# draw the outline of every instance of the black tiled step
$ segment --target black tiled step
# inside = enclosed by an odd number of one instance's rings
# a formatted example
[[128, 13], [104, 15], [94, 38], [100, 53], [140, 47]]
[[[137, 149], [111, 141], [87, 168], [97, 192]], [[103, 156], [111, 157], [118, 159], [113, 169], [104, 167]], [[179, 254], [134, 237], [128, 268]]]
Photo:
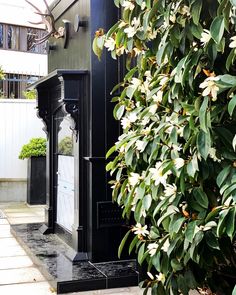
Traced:
[[58, 294], [73, 292], [86, 291], [100, 289], [123, 287], [132, 286], [137, 286], [139, 281], [139, 275], [136, 269], [136, 264], [134, 260], [113, 262], [93, 263], [87, 261], [74, 264], [66, 257], [65, 253], [69, 250], [69, 246], [62, 241], [54, 234], [44, 235], [38, 230], [42, 224], [38, 223], [39, 224], [31, 224], [11, 225], [11, 232], [23, 247], [42, 273], [49, 281], [52, 286], [57, 289]]

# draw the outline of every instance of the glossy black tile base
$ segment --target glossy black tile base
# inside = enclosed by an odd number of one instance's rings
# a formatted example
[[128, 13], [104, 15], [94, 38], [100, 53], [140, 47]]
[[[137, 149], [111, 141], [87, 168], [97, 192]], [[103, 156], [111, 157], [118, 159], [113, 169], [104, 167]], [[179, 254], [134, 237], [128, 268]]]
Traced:
[[136, 263], [134, 260], [113, 262], [96, 263], [92, 263], [88, 261], [74, 264], [64, 255], [69, 250], [69, 246], [62, 241], [54, 234], [44, 235], [38, 230], [42, 224], [23, 224], [21, 225], [11, 225], [11, 231], [12, 233], [44, 275], [49, 281], [53, 287], [57, 289], [58, 294], [73, 292], [122, 287], [133, 286], [137, 286], [139, 281], [139, 274], [136, 267]]

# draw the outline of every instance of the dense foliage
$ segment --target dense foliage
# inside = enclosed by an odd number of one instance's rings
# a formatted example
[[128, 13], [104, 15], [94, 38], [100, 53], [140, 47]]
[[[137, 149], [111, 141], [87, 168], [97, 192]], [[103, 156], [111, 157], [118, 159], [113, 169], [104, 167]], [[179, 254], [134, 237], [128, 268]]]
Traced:
[[72, 156], [73, 152], [73, 141], [71, 137], [67, 136], [65, 137], [59, 142], [58, 147], [58, 153], [60, 154]]
[[23, 145], [19, 155], [19, 159], [24, 159], [32, 157], [46, 156], [46, 139], [44, 138], [32, 138], [27, 144]]
[[153, 294], [187, 294], [190, 289], [207, 286], [221, 294], [231, 294], [236, 277], [235, 227], [236, 205], [236, 69], [234, 62], [236, 57], [236, 0], [114, 0], [115, 5], [121, 9], [121, 19], [106, 33], [100, 28], [96, 33], [93, 45], [94, 52], [100, 57], [104, 46], [110, 51], [113, 58], [126, 57], [127, 74], [122, 82], [113, 89], [120, 90], [121, 94], [113, 99], [116, 104], [114, 111], [115, 118], [122, 121], [123, 133], [107, 154], [116, 157], [106, 166], [114, 179], [112, 183], [114, 200], [123, 208], [123, 215], [128, 218], [133, 214], [136, 224], [131, 227], [120, 246], [121, 251], [128, 236], [133, 235], [132, 241], [129, 247], [130, 252], [136, 250], [138, 262], [144, 265], [148, 275], [146, 286], [152, 288]]

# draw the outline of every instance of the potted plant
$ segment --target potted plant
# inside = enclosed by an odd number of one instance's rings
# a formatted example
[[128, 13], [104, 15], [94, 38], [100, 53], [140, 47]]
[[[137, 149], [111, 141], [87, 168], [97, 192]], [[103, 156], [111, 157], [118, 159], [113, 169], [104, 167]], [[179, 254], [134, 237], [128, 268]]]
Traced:
[[27, 203], [31, 205], [45, 204], [46, 202], [46, 144], [46, 139], [42, 138], [32, 138], [28, 143], [23, 146], [19, 155], [19, 159], [28, 159], [27, 176]]

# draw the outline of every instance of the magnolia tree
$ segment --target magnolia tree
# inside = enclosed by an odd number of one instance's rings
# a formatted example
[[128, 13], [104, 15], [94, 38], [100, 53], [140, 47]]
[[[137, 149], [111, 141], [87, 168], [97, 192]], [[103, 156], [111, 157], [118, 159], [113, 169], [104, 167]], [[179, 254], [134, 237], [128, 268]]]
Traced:
[[113, 98], [116, 103], [114, 110], [114, 117], [122, 123], [123, 131], [115, 145], [108, 151], [107, 156], [113, 155], [113, 160], [106, 166], [113, 178], [112, 184], [114, 200], [123, 208], [123, 217], [133, 216], [136, 224], [132, 225], [120, 245], [119, 252], [121, 252], [125, 242], [129, 241], [129, 252], [136, 251], [138, 260], [148, 274], [145, 283], [146, 290], [151, 287], [153, 294], [188, 294], [190, 289], [210, 287], [213, 292], [220, 294], [231, 294], [234, 287], [236, 276], [235, 224], [236, 208], [236, 70], [234, 62], [236, 58], [236, 0], [114, 0], [115, 5], [121, 9], [121, 18], [107, 33], [100, 29], [96, 34], [93, 45], [94, 52], [100, 57], [105, 46], [114, 59], [124, 55], [126, 60], [127, 73], [120, 84], [113, 89], [120, 90], [120, 95]]

